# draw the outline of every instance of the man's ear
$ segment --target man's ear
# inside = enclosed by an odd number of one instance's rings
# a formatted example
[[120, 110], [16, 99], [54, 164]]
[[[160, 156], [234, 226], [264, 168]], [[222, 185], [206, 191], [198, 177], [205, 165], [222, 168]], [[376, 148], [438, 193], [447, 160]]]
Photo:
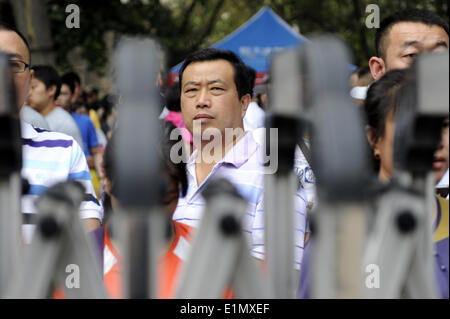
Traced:
[[373, 78], [377, 81], [386, 73], [386, 67], [385, 63], [383, 59], [379, 57], [371, 57], [369, 61], [369, 65], [371, 73]]
[[376, 133], [375, 129], [369, 125], [367, 125], [365, 126], [366, 136], [368, 141], [371, 147], [374, 151], [377, 146], [377, 142]]
[[[31, 92], [31, 84], [34, 77], [34, 70], [32, 69], [30, 69], [30, 74], [29, 79], [27, 85], [27, 90], [25, 98], [25, 102], [23, 103], [26, 103]], [[23, 105], [19, 106], [22, 107], [22, 106]]]
[[56, 92], [57, 88], [57, 86], [55, 85], [51, 85], [47, 90], [48, 94], [54, 98], [55, 101], [57, 97], [55, 97]]
[[245, 94], [245, 95], [241, 97], [242, 115], [242, 117], [244, 117], [246, 113], [248, 106], [251, 100], [251, 98], [250, 94]]

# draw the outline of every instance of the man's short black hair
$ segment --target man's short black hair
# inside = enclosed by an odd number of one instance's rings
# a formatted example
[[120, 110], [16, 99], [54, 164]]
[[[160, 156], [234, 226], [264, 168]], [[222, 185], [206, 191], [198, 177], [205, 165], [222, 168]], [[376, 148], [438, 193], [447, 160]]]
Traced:
[[44, 83], [47, 89], [54, 85], [56, 86], [56, 90], [54, 98], [56, 100], [60, 93], [61, 85], [61, 79], [57, 72], [53, 67], [46, 65], [38, 65], [31, 67], [34, 71], [34, 77]]
[[171, 111], [179, 112], [181, 111], [180, 100], [180, 90], [179, 85], [180, 84], [176, 83], [166, 88], [165, 95], [165, 105], [167, 109]]
[[420, 23], [431, 26], [435, 25], [440, 27], [444, 29], [449, 36], [449, 26], [447, 22], [443, 19], [431, 11], [414, 9], [410, 9], [397, 12], [393, 14], [382, 20], [380, 24], [380, 28], [377, 29], [375, 37], [375, 48], [377, 57], [385, 58], [386, 50], [386, 44], [385, 46], [386, 37], [392, 27], [396, 24], [403, 22], [413, 22]]
[[5, 23], [0, 22], [0, 31], [10, 31], [16, 33], [23, 41], [27, 48], [29, 56], [29, 63], [27, 64], [31, 64], [31, 51], [29, 43], [25, 37], [20, 31], [13, 27]]
[[65, 84], [69, 87], [71, 94], [74, 94], [75, 90], [75, 84], [71, 77], [66, 74], [64, 74], [61, 78], [61, 85]]
[[248, 71], [247, 67], [242, 61], [236, 54], [229, 50], [220, 50], [212, 48], [207, 48], [195, 52], [189, 55], [185, 60], [179, 72], [179, 80], [180, 90], [181, 92], [182, 79], [183, 73], [187, 66], [192, 63], [196, 62], [213, 61], [222, 59], [227, 61], [231, 63], [234, 69], [234, 79], [235, 83], [238, 93], [239, 99], [246, 94], [250, 93], [251, 89], [249, 88]]
[[249, 93], [251, 97], [253, 97], [254, 83], [255, 85], [256, 76], [256, 72], [252, 67], [248, 66], [246, 66], [248, 74], [249, 88]]

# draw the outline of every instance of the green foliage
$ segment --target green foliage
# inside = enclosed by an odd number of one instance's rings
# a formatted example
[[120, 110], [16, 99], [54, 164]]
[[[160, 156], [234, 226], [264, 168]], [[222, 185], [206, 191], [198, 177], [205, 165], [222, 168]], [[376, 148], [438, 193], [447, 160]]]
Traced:
[[[433, 11], [447, 19], [448, 2], [444, 0], [311, 0], [178, 0], [130, 0], [126, 1], [112, 0], [99, 0], [95, 1], [85, 0], [47, 0], [48, 9], [57, 61], [60, 68], [69, 68], [70, 63], [67, 59], [67, 53], [81, 45], [82, 54], [88, 61], [92, 69], [100, 70], [107, 62], [106, 47], [103, 37], [106, 31], [112, 31], [118, 36], [122, 34], [138, 34], [154, 36], [160, 39], [168, 50], [168, 64], [173, 65], [181, 61], [189, 53], [200, 48], [209, 46], [219, 41], [241, 25], [265, 5], [269, 6], [289, 24], [298, 26], [303, 35], [326, 32], [337, 34], [347, 42], [352, 50], [355, 58], [355, 64], [363, 66], [374, 52], [374, 39], [375, 29], [366, 29], [365, 24], [366, 14], [365, 9], [368, 4], [374, 3], [380, 7], [382, 18], [398, 10], [406, 8], [425, 8]], [[80, 7], [80, 29], [66, 29], [65, 24], [66, 16], [65, 7], [73, 2]]]

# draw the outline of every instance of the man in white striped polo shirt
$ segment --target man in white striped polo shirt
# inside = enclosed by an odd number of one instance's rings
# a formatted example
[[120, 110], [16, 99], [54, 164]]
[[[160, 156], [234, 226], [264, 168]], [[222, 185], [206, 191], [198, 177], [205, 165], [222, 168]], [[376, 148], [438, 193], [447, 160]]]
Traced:
[[[232, 52], [213, 49], [204, 49], [188, 56], [180, 71], [181, 107], [184, 123], [194, 137], [194, 150], [187, 163], [188, 190], [185, 197], [180, 197], [172, 219], [176, 222], [197, 228], [205, 205], [201, 192], [210, 179], [224, 177], [232, 183], [248, 202], [247, 214], [244, 223], [244, 230], [248, 235], [252, 256], [260, 260], [264, 259], [264, 217], [263, 196], [264, 172], [262, 162], [264, 149], [256, 136], [257, 132], [243, 132], [243, 121], [250, 98], [252, 87], [247, 77], [245, 64]], [[298, 270], [301, 264], [306, 226], [306, 203], [304, 190], [300, 188], [295, 197], [295, 265]], [[228, 130], [233, 128], [235, 135], [232, 139], [226, 136]], [[180, 257], [184, 254], [179, 251]]]
[[[24, 231], [25, 241], [29, 242], [33, 226], [27, 224], [28, 218], [37, 212], [33, 201], [51, 186], [58, 182], [69, 180], [76, 180], [82, 183], [86, 190], [86, 196], [80, 207], [80, 216], [84, 219], [87, 230], [92, 230], [100, 226], [103, 215], [103, 210], [96, 197], [83, 151], [73, 138], [64, 134], [37, 129], [29, 124], [22, 121], [22, 125], [23, 161], [22, 176], [27, 179], [30, 184], [29, 193], [22, 197], [22, 209], [25, 219]], [[0, 24], [0, 51], [7, 53], [11, 56], [11, 69], [16, 89], [16, 99], [18, 107], [22, 107], [29, 91], [33, 74], [30, 68], [30, 52], [28, 43], [22, 35], [14, 29]]]

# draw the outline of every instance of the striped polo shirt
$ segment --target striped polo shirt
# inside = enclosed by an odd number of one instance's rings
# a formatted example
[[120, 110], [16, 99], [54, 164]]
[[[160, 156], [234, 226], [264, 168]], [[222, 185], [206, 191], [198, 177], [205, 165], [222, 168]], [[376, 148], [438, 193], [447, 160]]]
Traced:
[[[243, 229], [248, 239], [251, 249], [251, 255], [259, 259], [264, 259], [264, 209], [263, 205], [264, 169], [262, 162], [264, 149], [261, 143], [256, 142], [255, 137], [258, 133], [254, 131], [249, 131], [236, 144], [214, 167], [210, 173], [200, 185], [197, 184], [195, 169], [195, 160], [198, 150], [194, 151], [187, 164], [188, 191], [185, 197], [180, 197], [173, 217], [174, 221], [193, 227], [197, 227], [202, 216], [205, 203], [201, 193], [206, 185], [211, 179], [220, 178], [225, 178], [231, 182], [242, 196], [248, 201], [246, 215], [243, 225]], [[301, 264], [306, 226], [306, 198], [304, 190], [300, 188], [294, 197], [295, 205], [294, 221], [295, 233], [295, 266], [298, 270]]]
[[34, 226], [30, 220], [33, 214], [38, 213], [34, 203], [36, 199], [50, 187], [59, 182], [63, 182], [69, 180], [75, 180], [81, 183], [84, 187], [86, 191], [84, 200], [80, 206], [80, 217], [83, 219], [92, 218], [96, 218], [101, 221], [103, 217], [103, 208], [97, 199], [93, 187], [86, 159], [82, 149], [74, 139], [66, 134], [44, 130], [36, 128], [29, 124], [21, 120], [22, 136], [22, 150], [23, 164], [21, 175], [28, 180], [30, 187], [28, 193], [22, 196], [21, 205], [24, 221], [23, 229], [26, 242], [29, 242]]

